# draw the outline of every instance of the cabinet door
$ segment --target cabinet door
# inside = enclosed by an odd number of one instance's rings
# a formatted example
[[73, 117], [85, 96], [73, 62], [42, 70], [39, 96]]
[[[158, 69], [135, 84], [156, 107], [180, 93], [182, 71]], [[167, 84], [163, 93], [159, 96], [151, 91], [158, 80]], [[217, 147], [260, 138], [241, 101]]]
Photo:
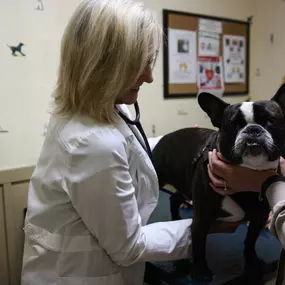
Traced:
[[6, 226], [4, 212], [4, 201], [3, 188], [4, 187], [0, 186], [0, 284], [9, 284], [8, 263], [7, 245], [6, 232]]
[[27, 199], [29, 182], [24, 182], [22, 183], [8, 184], [4, 184], [4, 194], [5, 206], [6, 220], [7, 236], [8, 252], [9, 272], [11, 285], [20, 285], [23, 252], [24, 240], [24, 234], [23, 230], [24, 222], [24, 216], [25, 210], [27, 203]]

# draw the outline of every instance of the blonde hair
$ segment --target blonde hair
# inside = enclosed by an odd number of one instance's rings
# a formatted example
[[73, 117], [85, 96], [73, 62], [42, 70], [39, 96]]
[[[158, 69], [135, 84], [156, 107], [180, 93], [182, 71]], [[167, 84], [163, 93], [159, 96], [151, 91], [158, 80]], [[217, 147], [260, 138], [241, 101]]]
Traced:
[[54, 94], [55, 113], [63, 115], [86, 114], [101, 122], [112, 123], [115, 119], [114, 105], [119, 96], [133, 86], [140, 75], [157, 52], [161, 43], [162, 31], [153, 12], [144, 8], [140, 2], [124, 0], [85, 0], [79, 6], [73, 15], [67, 26], [62, 40], [59, 72], [57, 84]]

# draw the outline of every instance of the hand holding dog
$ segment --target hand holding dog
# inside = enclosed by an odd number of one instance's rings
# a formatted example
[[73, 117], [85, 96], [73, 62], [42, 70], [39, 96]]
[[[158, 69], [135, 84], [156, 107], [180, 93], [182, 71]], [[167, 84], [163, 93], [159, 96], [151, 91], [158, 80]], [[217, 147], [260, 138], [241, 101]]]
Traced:
[[[243, 191], [247, 191], [260, 192], [262, 183], [270, 176], [276, 173], [274, 170], [259, 171], [235, 165], [228, 164], [219, 152], [214, 150], [208, 154], [208, 158], [209, 156], [208, 172], [210, 180], [210, 185], [213, 189], [215, 191], [223, 195], [228, 195]], [[285, 160], [282, 158], [280, 158], [280, 162], [281, 170], [283, 177], [285, 174]]]

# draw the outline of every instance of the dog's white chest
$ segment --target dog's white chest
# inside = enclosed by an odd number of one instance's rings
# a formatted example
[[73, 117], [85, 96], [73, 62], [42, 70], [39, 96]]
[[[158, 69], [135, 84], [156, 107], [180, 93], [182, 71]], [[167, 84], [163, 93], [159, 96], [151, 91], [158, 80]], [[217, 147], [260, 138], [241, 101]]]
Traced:
[[238, 222], [243, 220], [245, 216], [245, 213], [241, 207], [232, 199], [228, 196], [225, 196], [225, 197], [222, 202], [222, 210], [229, 214], [230, 216], [228, 217], [218, 218], [219, 221], [228, 222]]
[[261, 154], [262, 155], [254, 156], [249, 156], [251, 155], [245, 156], [243, 158], [243, 162], [241, 165], [241, 166], [257, 170], [261, 170], [276, 169], [278, 165], [278, 160], [272, 161], [268, 161], [268, 159], [265, 155]]

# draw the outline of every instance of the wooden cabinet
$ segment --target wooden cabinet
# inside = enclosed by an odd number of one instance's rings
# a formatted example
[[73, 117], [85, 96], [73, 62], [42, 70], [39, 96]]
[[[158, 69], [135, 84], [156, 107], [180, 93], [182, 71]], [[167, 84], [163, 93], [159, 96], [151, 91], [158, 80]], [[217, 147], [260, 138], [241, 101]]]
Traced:
[[27, 199], [29, 183], [34, 167], [27, 167], [19, 169], [14, 169], [2, 171], [0, 173], [0, 226], [1, 224], [0, 233], [0, 285], [20, 285], [23, 252], [24, 238], [23, 225], [24, 227], [24, 211], [27, 205]]
[[9, 280], [8, 261], [7, 243], [6, 234], [6, 225], [5, 221], [4, 202], [4, 198], [3, 187], [0, 186], [0, 284], [9, 284]]
[[6, 222], [6, 230], [8, 253], [8, 257], [10, 276], [10, 285], [20, 285], [20, 276], [22, 265], [22, 261], [24, 241], [24, 234], [23, 230], [24, 222], [24, 210], [27, 206], [28, 182], [25, 182], [17, 184], [10, 184], [4, 185], [5, 210]]

